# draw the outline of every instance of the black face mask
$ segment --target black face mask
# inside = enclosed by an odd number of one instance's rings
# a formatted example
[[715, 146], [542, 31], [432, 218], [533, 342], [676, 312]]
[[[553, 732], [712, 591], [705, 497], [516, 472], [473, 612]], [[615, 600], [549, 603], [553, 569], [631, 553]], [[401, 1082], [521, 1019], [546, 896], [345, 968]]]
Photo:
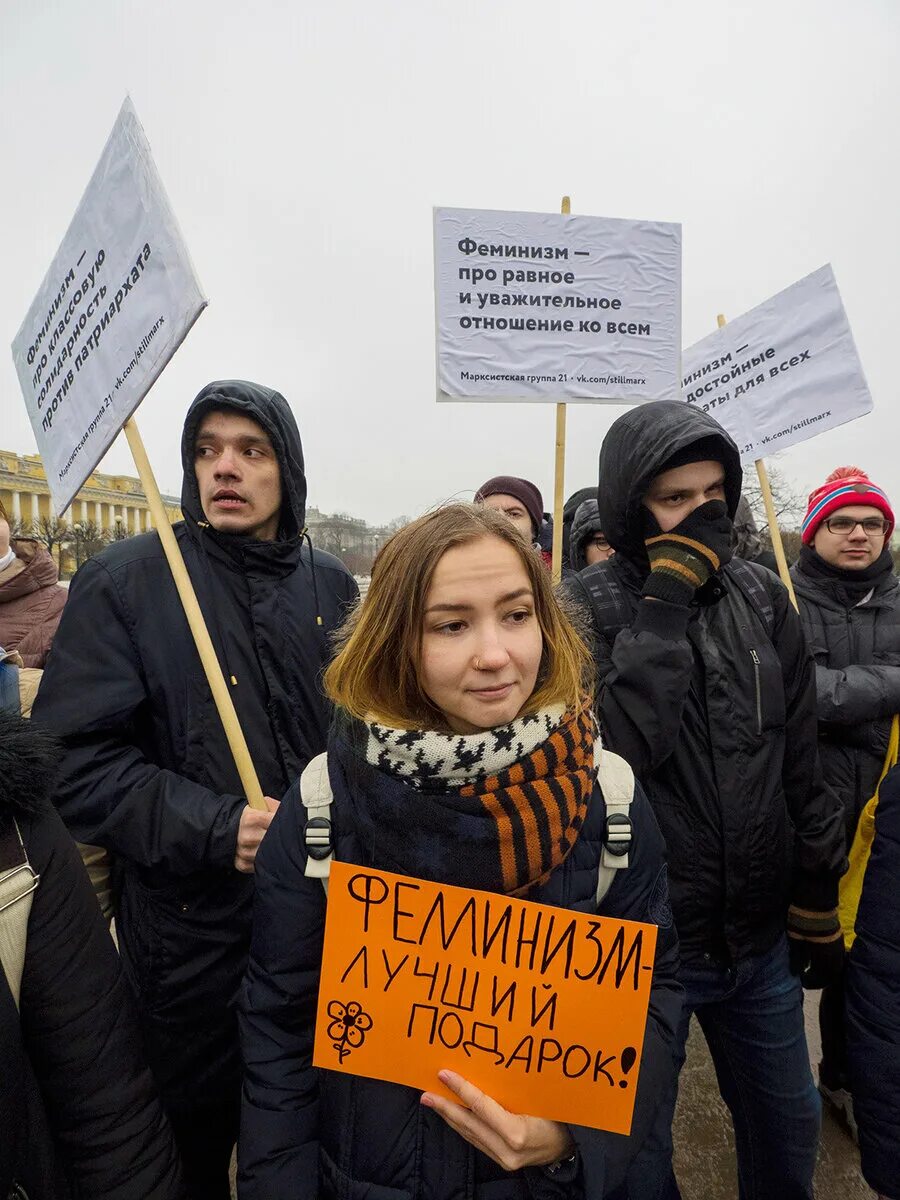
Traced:
[[855, 570], [832, 565], [819, 555], [811, 545], [802, 545], [798, 564], [801, 572], [817, 582], [821, 586], [825, 586], [834, 599], [848, 608], [855, 607], [885, 578], [894, 571], [893, 559], [889, 547], [885, 547], [877, 559], [867, 567]]

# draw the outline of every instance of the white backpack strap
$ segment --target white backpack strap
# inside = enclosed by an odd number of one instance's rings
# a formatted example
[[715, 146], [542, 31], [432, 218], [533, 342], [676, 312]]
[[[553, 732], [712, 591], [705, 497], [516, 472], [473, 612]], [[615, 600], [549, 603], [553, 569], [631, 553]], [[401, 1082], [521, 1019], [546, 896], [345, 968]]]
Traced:
[[635, 782], [633, 772], [625, 760], [602, 747], [598, 738], [595, 744], [596, 777], [603, 795], [606, 810], [604, 843], [598, 875], [596, 902], [598, 907], [608, 892], [618, 871], [629, 866], [629, 855], [632, 843], [632, 822], [630, 816], [630, 808], [634, 794]]
[[323, 752], [312, 759], [301, 774], [300, 781], [301, 798], [307, 814], [307, 820], [304, 829], [304, 838], [307, 855], [305, 877], [320, 878], [327, 895], [331, 861], [334, 853], [332, 837], [331, 808], [333, 796], [328, 774], [327, 752]]
[[39, 883], [39, 875], [33, 870], [27, 856], [18, 826], [14, 821], [4, 838], [0, 839], [0, 960], [14, 1000], [18, 1009], [25, 955], [28, 922], [34, 893]]

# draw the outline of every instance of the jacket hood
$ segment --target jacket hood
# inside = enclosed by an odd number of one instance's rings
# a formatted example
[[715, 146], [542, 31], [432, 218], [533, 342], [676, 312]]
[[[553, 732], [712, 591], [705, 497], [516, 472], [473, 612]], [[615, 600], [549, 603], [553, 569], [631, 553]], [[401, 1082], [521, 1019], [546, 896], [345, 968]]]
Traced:
[[34, 812], [46, 802], [61, 752], [60, 748], [51, 736], [30, 721], [8, 711], [0, 709], [0, 818], [8, 814]]
[[741, 495], [734, 517], [734, 553], [739, 557], [755, 562], [764, 549], [754, 516], [747, 498]]
[[[195, 470], [193, 453], [198, 425], [205, 414], [215, 409], [230, 409], [252, 418], [266, 431], [273, 444], [281, 473], [282, 503], [279, 532], [279, 541], [288, 541], [297, 538], [305, 528], [305, 509], [307, 490], [301, 439], [294, 416], [286, 400], [279, 392], [255, 383], [241, 380], [225, 380], [211, 383], [202, 389], [193, 402], [186, 416], [181, 445], [183, 476], [181, 507], [190, 527], [207, 520], [201, 504]], [[216, 534], [217, 539], [229, 536]]]
[[587, 499], [578, 506], [571, 525], [569, 558], [571, 567], [577, 571], [583, 570], [587, 565], [585, 553], [585, 546], [589, 538], [595, 534], [603, 532], [602, 524], [600, 520], [598, 506], [596, 499]]
[[728, 513], [733, 518], [741, 495], [742, 471], [738, 449], [733, 440], [710, 415], [685, 402], [661, 401], [642, 404], [631, 409], [613, 423], [603, 441], [599, 459], [598, 509], [603, 531], [614, 549], [637, 565], [646, 562], [641, 504], [650, 484], [673, 456], [701, 439], [714, 438], [721, 444], [721, 455], [717, 456], [725, 468], [725, 488]]
[[596, 487], [587, 487], [579, 489], [575, 492], [566, 500], [563, 510], [563, 515], [564, 521], [571, 524], [577, 510], [584, 501], [589, 499], [593, 500], [596, 499]]

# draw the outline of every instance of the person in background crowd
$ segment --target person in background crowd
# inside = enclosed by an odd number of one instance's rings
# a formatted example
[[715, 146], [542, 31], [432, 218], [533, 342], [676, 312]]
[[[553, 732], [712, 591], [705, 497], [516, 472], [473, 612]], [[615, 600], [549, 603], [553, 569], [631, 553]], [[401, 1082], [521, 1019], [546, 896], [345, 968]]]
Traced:
[[603, 532], [596, 499], [589, 499], [582, 502], [576, 511], [571, 527], [569, 565], [575, 573], [595, 563], [606, 561], [614, 552]]
[[498, 476], [489, 480], [478, 489], [474, 498], [474, 502], [504, 513], [531, 545], [537, 546], [544, 520], [542, 495], [536, 485], [527, 480], [509, 476]]
[[[733, 524], [743, 479], [737, 447], [711, 416], [681, 402], [659, 402], [633, 408], [612, 425], [601, 448], [598, 497], [601, 523], [616, 555], [571, 577], [566, 587], [591, 615], [598, 680], [598, 713], [607, 746], [627, 759], [646, 789], [666, 840], [686, 1002], [676, 1044], [677, 1066], [683, 1065], [690, 1016], [697, 1013], [734, 1123], [740, 1197], [811, 1198], [821, 1106], [811, 1073], [804, 1031], [801, 983], [816, 988], [839, 974], [844, 953], [837, 913], [838, 879], [846, 864], [841, 803], [824, 785], [817, 750], [815, 679], [802, 628], [783, 585], [769, 570], [732, 558]], [[630, 1199], [680, 1195], [671, 1165], [674, 1089], [665, 1115], [629, 1175]]]
[[[44, 668], [68, 594], [58, 581], [58, 568], [49, 552], [34, 539], [24, 538], [10, 539], [10, 527], [0, 506], [0, 644], [14, 654], [19, 688], [19, 712], [26, 717], [31, 715]], [[98, 897], [102, 896], [108, 872], [104, 852], [95, 847], [79, 846], [82, 857], [96, 885]]]
[[742, 495], [738, 503], [733, 522], [734, 534], [733, 554], [747, 561], [757, 563], [778, 574], [777, 559], [772, 551], [764, 549], [754, 516], [747, 498]]
[[[889, 547], [895, 519], [887, 496], [859, 467], [838, 467], [810, 496], [803, 524], [801, 554], [791, 573], [803, 625], [815, 659], [820, 751], [825, 778], [843, 803], [846, 848], [851, 847], [861, 809], [873, 794], [884, 763], [892, 717], [900, 711], [900, 590]], [[821, 1093], [853, 1124], [852, 1102], [848, 1088], [845, 1036], [843, 979], [824, 989], [820, 1003], [822, 1050], [819, 1079]]]
[[[174, 1139], [143, 1057], [139, 1028], [116, 950], [101, 917], [75, 847], [47, 796], [59, 748], [20, 717], [0, 710], [0, 972], [0, 1194], [15, 1200], [185, 1200]], [[25, 925], [24, 957], [13, 954], [19, 922]]]
[[[377, 557], [368, 596], [342, 635], [341, 647], [324, 680], [337, 709], [327, 748], [335, 858], [415, 877], [596, 913], [598, 871], [605, 832], [605, 802], [596, 780], [595, 722], [584, 686], [590, 673], [590, 655], [559, 607], [548, 575], [509, 523], [487, 506], [449, 505], [396, 532]], [[567, 1197], [598, 1200], [614, 1185], [645, 1134], [672, 1076], [671, 1042], [682, 999], [674, 978], [678, 956], [668, 903], [662, 839], [642, 791], [634, 791], [632, 854], [599, 906], [601, 914], [656, 923], [659, 933], [633, 1128], [629, 1138], [507, 1112], [455, 1073], [442, 1072], [442, 1080], [462, 1104], [396, 1084], [312, 1069], [311, 1054], [326, 901], [321, 879], [306, 877], [305, 810], [296, 784], [285, 798], [258, 858], [253, 940], [241, 1007], [245, 1073], [238, 1188], [241, 1200], [334, 1200], [338, 1197], [463, 1196], [484, 1200]]]
[[900, 1200], [900, 1015], [900, 804], [900, 769], [894, 767], [881, 785], [875, 817], [875, 831], [856, 918], [856, 936], [849, 958], [846, 979], [847, 1063], [858, 1129], [862, 1172], [868, 1184], [879, 1194], [880, 1200]]
[[114, 855], [117, 930], [125, 970], [138, 1002], [150, 1062], [174, 1127], [193, 1200], [228, 1200], [229, 1163], [239, 1123], [240, 1065], [236, 1016], [231, 1003], [247, 964], [255, 855], [282, 794], [311, 758], [324, 748], [330, 713], [318, 680], [329, 653], [329, 637], [357, 596], [356, 584], [338, 559], [303, 546], [306, 482], [300, 437], [292, 412], [281, 394], [253, 383], [226, 380], [205, 386], [189, 409], [182, 439], [184, 521], [174, 528], [236, 707], [270, 812], [249, 808], [157, 534], [149, 533], [111, 545], [77, 572], [33, 713], [64, 742], [55, 801], [75, 837], [106, 848]]
[[552, 514], [545, 512], [542, 515], [542, 523], [538, 535], [537, 544], [543, 559], [549, 570], [552, 568], [552, 551], [554, 531], [554, 520]]
[[564, 504], [563, 513], [563, 538], [562, 561], [565, 569], [564, 573], [568, 575], [571, 553], [570, 541], [571, 527], [578, 508], [585, 500], [592, 499], [596, 500], [597, 492], [596, 486], [579, 489], [570, 495]]
[[17, 651], [25, 668], [44, 668], [67, 596], [67, 590], [58, 583], [58, 568], [51, 555], [36, 540], [29, 538], [11, 539], [9, 523], [0, 509], [0, 644], [8, 651]]

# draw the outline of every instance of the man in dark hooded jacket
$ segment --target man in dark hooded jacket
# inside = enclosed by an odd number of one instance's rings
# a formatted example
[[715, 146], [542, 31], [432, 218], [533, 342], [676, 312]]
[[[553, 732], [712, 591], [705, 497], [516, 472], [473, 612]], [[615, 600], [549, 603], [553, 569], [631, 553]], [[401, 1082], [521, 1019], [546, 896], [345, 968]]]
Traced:
[[[836, 911], [838, 878], [844, 865], [843, 818], [838, 800], [823, 784], [816, 743], [815, 678], [800, 624], [781, 582], [766, 569], [730, 557], [742, 475], [737, 447], [712, 418], [684, 403], [665, 402], [636, 407], [613, 424], [601, 448], [598, 501], [603, 530], [617, 554], [572, 578], [567, 588], [591, 612], [598, 670], [598, 713], [608, 746], [628, 760], [646, 789], [667, 842], [672, 901], [681, 943], [686, 1005], [677, 1043], [680, 1068], [691, 1014], [697, 1013], [735, 1126], [740, 1196], [811, 1197], [820, 1114], [805, 1041], [800, 980], [817, 987], [841, 969], [842, 945]], [[630, 1175], [630, 1199], [679, 1195], [671, 1169], [671, 1104]]]
[[596, 487], [581, 488], [569, 496], [564, 505], [563, 512], [563, 538], [562, 559], [564, 567], [564, 573], [568, 573], [567, 567], [570, 562], [571, 546], [570, 542], [572, 525], [576, 513], [580, 505], [586, 500], [591, 499], [596, 500]]
[[569, 541], [569, 565], [572, 571], [576, 573], [597, 562], [605, 561], [615, 553], [603, 532], [596, 497], [584, 501], [579, 505], [571, 526]]
[[[228, 1168], [239, 1117], [240, 1062], [233, 999], [247, 963], [255, 854], [272, 814], [249, 809], [157, 534], [150, 533], [114, 544], [81, 568], [73, 584], [33, 716], [62, 738], [65, 748], [55, 798], [64, 820], [79, 840], [106, 847], [113, 853], [119, 942], [126, 975], [138, 999], [148, 1057], [173, 1125], [193, 1199], [229, 1197]], [[174, 529], [224, 671], [270, 811], [310, 759], [325, 748], [329, 710], [318, 685], [332, 634], [358, 593], [352, 577], [334, 557], [303, 546], [306, 489], [301, 442], [293, 414], [281, 394], [252, 383], [225, 380], [203, 388], [187, 414], [182, 441], [184, 521]]]

